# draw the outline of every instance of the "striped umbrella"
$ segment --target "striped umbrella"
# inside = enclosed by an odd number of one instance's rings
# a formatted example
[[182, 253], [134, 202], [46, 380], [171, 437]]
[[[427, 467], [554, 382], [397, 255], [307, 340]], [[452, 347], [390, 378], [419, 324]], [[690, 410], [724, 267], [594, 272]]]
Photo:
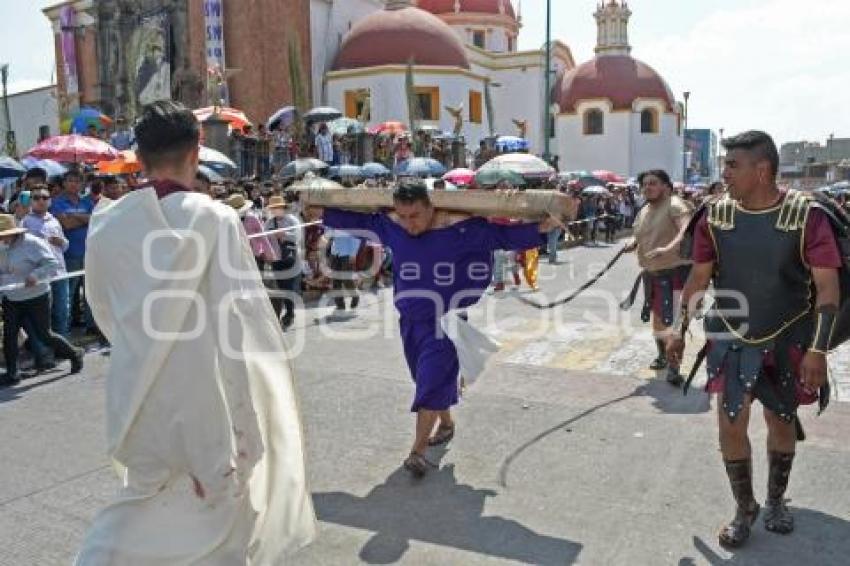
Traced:
[[250, 121], [243, 111], [237, 109], [226, 107], [217, 107], [212, 106], [198, 109], [193, 111], [199, 122], [203, 122], [209, 119], [217, 113], [218, 118], [229, 123], [231, 127], [238, 130], [242, 130], [247, 125], [251, 125]]
[[495, 169], [500, 169], [509, 170], [519, 174], [529, 180], [549, 179], [555, 175], [555, 170], [551, 166], [541, 159], [533, 155], [525, 153], [508, 153], [496, 157], [487, 162], [479, 169], [479, 173]]

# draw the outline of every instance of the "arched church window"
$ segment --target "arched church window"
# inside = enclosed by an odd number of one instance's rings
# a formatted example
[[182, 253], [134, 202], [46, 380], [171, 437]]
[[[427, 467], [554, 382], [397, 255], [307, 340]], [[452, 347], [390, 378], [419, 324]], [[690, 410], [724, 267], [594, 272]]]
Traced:
[[648, 134], [658, 133], [659, 130], [658, 125], [657, 112], [653, 109], [644, 109], [641, 113], [641, 133]]
[[602, 111], [598, 109], [589, 109], [584, 114], [584, 124], [583, 129], [584, 135], [600, 135], [604, 134], [604, 115]]

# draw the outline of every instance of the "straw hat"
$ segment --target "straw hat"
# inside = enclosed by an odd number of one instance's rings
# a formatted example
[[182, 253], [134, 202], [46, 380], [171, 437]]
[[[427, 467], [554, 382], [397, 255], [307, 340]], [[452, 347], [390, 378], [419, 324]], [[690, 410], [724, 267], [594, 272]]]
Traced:
[[239, 213], [240, 216], [245, 214], [253, 207], [253, 203], [251, 201], [247, 201], [243, 195], [239, 193], [234, 193], [227, 198], [225, 202]]
[[270, 197], [267, 206], [268, 209], [277, 208], [286, 208], [287, 204], [282, 196], [275, 195]]
[[28, 230], [16, 226], [14, 215], [4, 214], [0, 214], [0, 237], [16, 235], [25, 233]]

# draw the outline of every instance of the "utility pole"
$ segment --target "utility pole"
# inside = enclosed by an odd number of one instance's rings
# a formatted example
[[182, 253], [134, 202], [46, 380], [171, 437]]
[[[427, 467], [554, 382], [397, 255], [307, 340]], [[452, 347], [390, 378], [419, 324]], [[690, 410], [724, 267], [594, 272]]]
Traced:
[[12, 157], [17, 157], [17, 153], [15, 145], [15, 138], [12, 126], [8, 101], [7, 83], [8, 79], [8, 64], [3, 64], [0, 68], [0, 81], [2, 81], [2, 90], [4, 110], [4, 114], [6, 125], [6, 130], [5, 149], [7, 154]]
[[684, 93], [684, 104], [683, 121], [684, 125], [683, 134], [683, 163], [682, 182], [686, 185], [688, 180], [687, 177], [687, 151], [688, 147], [687, 140], [688, 114], [688, 103], [690, 95], [689, 90]]
[[550, 143], [551, 101], [551, 0], [546, 0], [546, 29], [545, 70], [545, 90], [543, 110], [543, 126], [542, 130], [544, 137], [544, 149], [543, 158], [548, 164], [551, 160], [550, 149]]

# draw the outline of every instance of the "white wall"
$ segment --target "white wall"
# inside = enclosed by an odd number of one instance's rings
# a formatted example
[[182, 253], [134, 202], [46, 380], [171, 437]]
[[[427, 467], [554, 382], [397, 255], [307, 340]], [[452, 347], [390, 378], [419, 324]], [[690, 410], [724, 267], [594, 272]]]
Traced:
[[324, 105], [328, 101], [323, 98], [323, 79], [327, 71], [331, 70], [334, 60], [345, 35], [356, 22], [376, 11], [383, 9], [385, 3], [380, 0], [311, 0], [310, 4], [312, 65], [312, 82], [313, 102], [314, 106]]
[[[45, 125], [49, 127], [51, 135], [59, 135], [59, 115], [55, 86], [9, 95], [8, 102], [12, 129], [15, 131], [18, 154], [22, 155], [37, 143], [39, 126]], [[0, 130], [2, 137], [1, 148], [5, 143], [5, 133], [8, 129], [4, 112], [0, 111]]]
[[[454, 126], [454, 118], [443, 108], [447, 105], [454, 107], [463, 104], [463, 133], [468, 147], [472, 148], [477, 147], [479, 140], [488, 135], [487, 117], [483, 99], [484, 91], [483, 81], [465, 75], [449, 74], [444, 75], [436, 74], [414, 73], [414, 85], [419, 86], [435, 86], [440, 88], [440, 116], [438, 121], [422, 121], [421, 124], [437, 126], [445, 131], [452, 131]], [[404, 73], [396, 72], [376, 75], [348, 77], [330, 77], [328, 81], [328, 104], [341, 109], [345, 109], [345, 91], [366, 88], [370, 89], [371, 111], [369, 126], [392, 120], [407, 123], [409, 115], [407, 105]], [[476, 124], [469, 123], [469, 90], [475, 90], [482, 93], [482, 123]]]
[[[674, 180], [681, 177], [682, 163], [682, 137], [677, 134], [677, 119], [675, 114], [661, 113], [659, 122], [660, 130], [658, 134], [642, 134], [640, 130], [640, 111], [649, 106], [663, 110], [660, 104], [639, 101], [632, 112], [609, 112], [610, 104], [606, 101], [580, 102], [577, 114], [560, 114], [556, 124], [558, 153], [562, 170], [587, 170], [606, 169], [628, 177], [635, 176], [642, 171], [658, 168], [666, 170]], [[590, 108], [598, 108], [605, 112], [604, 135], [583, 135], [583, 113]]]
[[498, 53], [508, 52], [508, 44], [509, 32], [506, 28], [487, 26], [480, 26], [464, 24], [451, 25], [455, 32], [464, 44], [473, 45], [473, 31], [485, 31], [485, 50]]

